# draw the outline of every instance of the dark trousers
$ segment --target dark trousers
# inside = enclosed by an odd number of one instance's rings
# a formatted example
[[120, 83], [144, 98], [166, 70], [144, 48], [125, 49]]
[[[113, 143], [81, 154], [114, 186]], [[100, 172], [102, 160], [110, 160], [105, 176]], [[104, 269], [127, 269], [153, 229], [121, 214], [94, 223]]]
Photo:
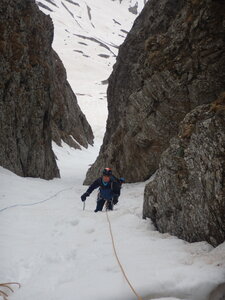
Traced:
[[95, 211], [95, 212], [102, 211], [103, 208], [105, 203], [106, 203], [106, 209], [109, 210], [113, 210], [113, 204], [112, 200], [98, 199], [97, 201], [97, 205]]
[[118, 200], [119, 196], [118, 195], [114, 195], [113, 199], [113, 203], [114, 205], [118, 203]]

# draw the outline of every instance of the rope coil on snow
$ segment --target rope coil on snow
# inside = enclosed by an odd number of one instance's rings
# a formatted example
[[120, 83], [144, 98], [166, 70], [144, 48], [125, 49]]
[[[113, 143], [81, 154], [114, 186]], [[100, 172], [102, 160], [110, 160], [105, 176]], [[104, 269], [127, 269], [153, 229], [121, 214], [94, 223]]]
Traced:
[[[0, 285], [0, 289], [1, 287], [9, 289], [11, 292], [14, 292], [13, 288], [9, 285], [18, 285], [19, 289], [21, 286], [21, 284], [17, 282], [7, 282], [5, 283], [1, 283]], [[5, 300], [9, 299], [8, 298], [8, 294], [5, 292], [1, 290], [0, 291], [0, 297], [1, 297]]]
[[106, 210], [106, 214], [109, 226], [110, 233], [113, 247], [114, 253], [115, 256], [122, 273], [128, 284], [133, 292], [137, 298], [139, 300], [143, 300], [141, 296], [136, 292], [129, 280], [125, 272], [121, 263], [117, 254], [117, 253], [116, 249], [113, 235], [112, 230], [111, 223], [108, 215], [107, 208]]

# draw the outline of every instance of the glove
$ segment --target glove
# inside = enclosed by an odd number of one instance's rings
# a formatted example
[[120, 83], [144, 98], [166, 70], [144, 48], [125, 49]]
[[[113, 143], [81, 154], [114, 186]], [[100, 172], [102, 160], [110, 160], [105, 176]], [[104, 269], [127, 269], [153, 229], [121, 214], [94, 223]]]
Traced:
[[121, 177], [123, 178], [119, 178], [120, 183], [125, 183], [125, 178]]
[[89, 195], [90, 194], [86, 192], [81, 196], [81, 200], [83, 201], [87, 200], [86, 199]]

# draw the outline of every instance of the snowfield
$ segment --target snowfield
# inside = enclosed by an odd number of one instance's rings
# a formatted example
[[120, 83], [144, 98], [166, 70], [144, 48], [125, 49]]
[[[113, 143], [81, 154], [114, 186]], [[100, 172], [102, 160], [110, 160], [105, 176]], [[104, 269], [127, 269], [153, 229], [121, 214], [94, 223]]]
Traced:
[[[84, 211], [80, 195], [87, 189], [82, 184], [88, 165], [92, 163], [98, 151], [98, 146], [81, 150], [74, 150], [65, 145], [61, 148], [54, 144], [54, 150], [58, 158], [62, 178], [49, 181], [31, 178], [22, 178], [0, 167], [0, 214], [1, 242], [0, 282], [17, 281], [23, 285], [20, 289], [15, 288], [15, 293], [10, 295], [10, 299], [15, 300], [116, 300], [132, 300], [136, 298], [122, 275], [114, 255], [105, 211], [94, 213], [97, 190], [87, 199]], [[145, 300], [152, 299], [179, 299], [206, 300], [208, 294], [214, 286], [223, 281], [225, 273], [225, 243], [215, 248], [204, 242], [191, 244], [167, 234], [161, 234], [155, 230], [150, 220], [142, 220], [142, 210], [143, 192], [145, 183], [124, 184], [119, 202], [114, 211], [109, 212], [109, 216], [119, 257], [128, 277], [135, 289]]]
[[[15, 293], [10, 293], [9, 300], [135, 300], [136, 298], [122, 275], [114, 255], [108, 224], [105, 212], [94, 213], [97, 190], [88, 198], [84, 210], [80, 197], [88, 188], [82, 185], [87, 170], [98, 154], [104, 132], [107, 115], [106, 90], [107, 85], [102, 83], [110, 74], [119, 45], [125, 37], [125, 32], [120, 30], [129, 30], [136, 16], [130, 10], [134, 11], [137, 2], [139, 12], [145, 1], [122, 0], [61, 0], [40, 0], [43, 12], [51, 14], [55, 27], [54, 47], [58, 52], [66, 67], [70, 84], [77, 94], [79, 103], [93, 129], [95, 136], [95, 145], [87, 149], [75, 150], [64, 144], [62, 148], [54, 144], [53, 149], [58, 159], [57, 161], [62, 178], [49, 181], [35, 178], [22, 178], [0, 167], [0, 247], [1, 251], [0, 270], [0, 282], [16, 281], [21, 283], [21, 288], [14, 287]], [[136, 291], [144, 300], [157, 299], [165, 299], [207, 300], [207, 295], [217, 284], [225, 280], [225, 243], [215, 248], [204, 242], [190, 244], [173, 236], [156, 231], [150, 220], [142, 220], [143, 191], [146, 183], [124, 184], [119, 202], [109, 214], [118, 255], [129, 279]]]
[[[103, 135], [107, 116], [107, 103], [106, 98], [107, 80], [111, 73], [113, 65], [115, 62], [119, 47], [125, 39], [127, 33], [131, 28], [135, 19], [142, 9], [147, 0], [36, 0], [39, 7], [45, 14], [49, 14], [53, 20], [54, 28], [54, 36], [53, 47], [60, 57], [67, 71], [68, 80], [77, 97], [79, 105], [94, 129], [96, 135]], [[93, 116], [93, 110], [96, 114]]]

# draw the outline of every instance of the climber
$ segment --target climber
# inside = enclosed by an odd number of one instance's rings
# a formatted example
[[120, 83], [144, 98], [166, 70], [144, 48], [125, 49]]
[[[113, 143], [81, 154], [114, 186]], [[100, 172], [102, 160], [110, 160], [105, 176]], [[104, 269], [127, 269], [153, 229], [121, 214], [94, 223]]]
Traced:
[[117, 179], [116, 177], [112, 175], [112, 170], [109, 168], [105, 168], [101, 177], [94, 181], [89, 187], [85, 193], [81, 196], [81, 201], [85, 201], [87, 197], [91, 194], [94, 189], [99, 188], [99, 190], [97, 200], [97, 205], [95, 211], [95, 212], [102, 211], [103, 207], [106, 202], [106, 209], [111, 210], [113, 210], [113, 205], [117, 203], [118, 203], [118, 199], [120, 195], [121, 185], [125, 182], [124, 178]]

